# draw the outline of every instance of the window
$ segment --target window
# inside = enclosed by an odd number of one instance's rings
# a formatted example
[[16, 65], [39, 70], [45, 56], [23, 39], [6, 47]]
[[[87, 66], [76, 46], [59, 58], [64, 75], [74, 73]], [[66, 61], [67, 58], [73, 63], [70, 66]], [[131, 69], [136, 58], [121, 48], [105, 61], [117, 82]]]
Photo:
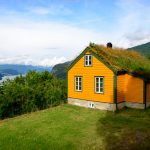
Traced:
[[85, 55], [84, 60], [85, 67], [86, 66], [91, 66], [92, 64], [92, 56], [90, 55]]
[[104, 93], [104, 77], [95, 77], [95, 92], [98, 93]]
[[89, 108], [95, 108], [95, 106], [93, 102], [89, 102], [88, 105]]
[[82, 91], [82, 77], [75, 77], [75, 90], [78, 91]]

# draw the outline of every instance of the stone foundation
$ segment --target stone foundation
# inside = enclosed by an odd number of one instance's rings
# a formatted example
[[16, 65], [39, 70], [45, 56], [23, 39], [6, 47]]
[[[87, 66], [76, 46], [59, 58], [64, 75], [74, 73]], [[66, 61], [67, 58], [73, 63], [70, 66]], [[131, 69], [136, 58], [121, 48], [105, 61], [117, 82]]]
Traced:
[[[104, 110], [115, 111], [116, 109], [116, 104], [112, 103], [108, 103], [98, 102], [87, 100], [83, 100], [71, 98], [68, 98], [68, 104], [70, 104], [74, 105], [88, 108], [92, 108]], [[117, 106], [118, 109], [121, 109], [125, 107], [140, 109], [145, 109], [145, 104], [139, 103], [125, 102], [121, 102], [123, 103], [118, 103]], [[148, 103], [147, 106], [148, 108], [150, 105], [150, 103]]]
[[118, 109], [122, 109], [124, 107], [132, 108], [139, 109], [145, 109], [145, 104], [139, 103], [125, 102], [121, 102], [123, 103], [119, 103], [117, 104], [118, 108]]
[[87, 100], [83, 100], [71, 98], [68, 98], [68, 104], [77, 105], [75, 106], [80, 106], [88, 108], [92, 108], [104, 110], [115, 111], [116, 109], [116, 105], [112, 103], [106, 103], [91, 101]]

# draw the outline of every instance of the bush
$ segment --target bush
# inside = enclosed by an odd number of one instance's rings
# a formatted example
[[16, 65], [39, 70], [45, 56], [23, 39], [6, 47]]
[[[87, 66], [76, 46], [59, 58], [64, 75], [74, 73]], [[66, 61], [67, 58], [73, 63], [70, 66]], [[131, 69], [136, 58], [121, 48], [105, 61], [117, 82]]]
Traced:
[[46, 108], [55, 106], [60, 104], [66, 102], [67, 94], [67, 92], [66, 81], [57, 79], [51, 74], [47, 71], [40, 73], [38, 73], [34, 71], [29, 71], [26, 76], [21, 76], [17, 77], [13, 80], [8, 80], [2, 83], [0, 87], [0, 118], [12, 117], [18, 115], [29, 112], [44, 109]]

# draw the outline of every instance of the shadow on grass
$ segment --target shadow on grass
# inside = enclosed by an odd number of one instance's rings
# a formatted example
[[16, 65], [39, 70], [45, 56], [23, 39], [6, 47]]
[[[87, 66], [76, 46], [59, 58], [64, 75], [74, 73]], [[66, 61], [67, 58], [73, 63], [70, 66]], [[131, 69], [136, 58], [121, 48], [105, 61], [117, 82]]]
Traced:
[[97, 123], [97, 132], [99, 136], [103, 137], [103, 141], [105, 149], [108, 150], [141, 150], [150, 149], [150, 110], [145, 111], [141, 110], [137, 110], [125, 109], [115, 113], [111, 112], [106, 112], [106, 114], [103, 118], [102, 116]]

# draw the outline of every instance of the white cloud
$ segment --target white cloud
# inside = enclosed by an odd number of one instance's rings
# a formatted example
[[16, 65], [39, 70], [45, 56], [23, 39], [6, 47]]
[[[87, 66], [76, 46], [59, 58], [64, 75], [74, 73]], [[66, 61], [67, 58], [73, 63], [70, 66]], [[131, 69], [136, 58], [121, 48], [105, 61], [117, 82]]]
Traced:
[[8, 57], [4, 57], [0, 56], [0, 64], [22, 64], [27, 65], [42, 66], [54, 66], [55, 64], [62, 63], [68, 60], [65, 59], [67, 58], [62, 57], [58, 58], [60, 57], [47, 58], [37, 59], [30, 56], [24, 55], [24, 56], [22, 55], [20, 56]]
[[23, 55], [25, 56], [22, 55], [21, 56], [7, 57], [0, 56], [0, 64], [25, 64], [26, 65], [32, 63], [32, 59], [31, 59], [27, 56]]
[[[72, 59], [88, 45], [90, 41], [103, 42], [105, 38], [99, 34], [93, 31], [80, 28], [74, 27], [67, 25], [54, 22], [46, 22], [40, 23], [42, 22], [25, 21], [25, 24], [24, 24], [18, 20], [18, 21], [15, 20], [16, 23], [6, 23], [0, 24], [0, 51], [1, 57], [2, 57], [0, 62], [11, 63], [23, 63], [27, 64], [32, 63], [30, 64], [49, 65], [54, 65], [65, 60], [69, 60]], [[31, 57], [27, 58], [29, 57], [23, 57], [27, 55]], [[17, 58], [16, 55], [21, 55]]]
[[51, 59], [46, 58], [42, 60], [40, 60], [38, 65], [43, 66], [54, 66], [56, 64], [62, 63], [66, 61], [67, 61], [65, 57], [61, 57], [59, 58], [55, 57]]
[[150, 5], [146, 5], [142, 0], [118, 0], [117, 3], [120, 10], [120, 16], [118, 20], [118, 24], [116, 25], [118, 28], [118, 33], [119, 31], [121, 36], [120, 41], [124, 43], [125, 43], [126, 47], [129, 47], [137, 45], [148, 42], [150, 41], [150, 25], [149, 27], [150, 20], [150, 16], [147, 14], [150, 14]]
[[[90, 42], [93, 42], [101, 44], [105, 44], [110, 41], [116, 46], [123, 47], [128, 47], [136, 45], [150, 41], [150, 25], [149, 27], [150, 19], [150, 5], [146, 6], [139, 0], [118, 0], [117, 4], [120, 14], [117, 14], [114, 22], [109, 26], [112, 26], [112, 30], [107, 31], [107, 29], [103, 31], [100, 26], [96, 29], [92, 30], [92, 28], [88, 29], [80, 27], [80, 24], [93, 24], [100, 19], [95, 17], [91, 20], [84, 20], [84, 18], [82, 22], [72, 22], [72, 25], [69, 24], [51, 21], [47, 21], [39, 20], [33, 21], [34, 19], [29, 17], [28, 19], [23, 18], [22, 15], [16, 12], [5, 16], [0, 16], [0, 56], [0, 63], [26, 64], [41, 65], [47, 65], [49, 66], [66, 61], [66, 60], [70, 60], [77, 56]], [[50, 7], [39, 7], [29, 8], [30, 13], [35, 14], [46, 15], [48, 14], [53, 15], [66, 14], [73, 13], [62, 6], [56, 8], [52, 6]]]

